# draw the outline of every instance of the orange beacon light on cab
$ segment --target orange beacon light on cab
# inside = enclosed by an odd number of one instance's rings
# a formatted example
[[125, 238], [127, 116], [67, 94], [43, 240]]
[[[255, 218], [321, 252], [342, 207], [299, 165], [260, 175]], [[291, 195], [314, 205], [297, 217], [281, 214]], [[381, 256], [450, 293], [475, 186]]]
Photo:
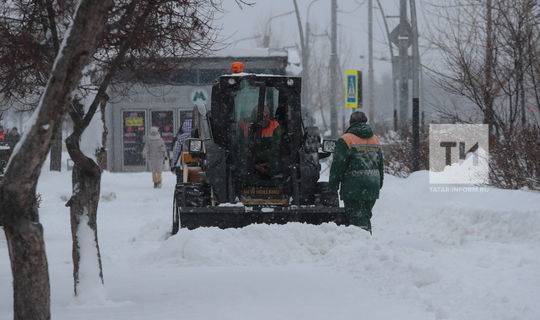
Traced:
[[233, 62], [231, 66], [231, 73], [243, 73], [244, 71], [244, 63], [240, 62]]

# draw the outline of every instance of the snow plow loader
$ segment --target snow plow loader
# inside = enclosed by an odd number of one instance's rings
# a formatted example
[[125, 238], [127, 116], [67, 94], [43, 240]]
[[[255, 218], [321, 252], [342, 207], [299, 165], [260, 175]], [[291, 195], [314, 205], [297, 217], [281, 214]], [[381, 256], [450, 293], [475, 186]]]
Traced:
[[182, 173], [177, 182], [174, 195], [172, 234], [178, 233], [179, 228], [192, 229], [202, 227], [237, 228], [257, 223], [278, 224], [297, 222], [316, 224], [331, 222], [338, 224], [348, 224], [343, 208], [339, 207], [338, 193], [329, 190], [326, 182], [318, 182], [321, 168], [319, 159], [330, 155], [336, 142], [328, 139], [321, 144], [318, 128], [303, 126], [300, 101], [301, 78], [295, 77], [239, 73], [219, 77], [212, 88], [211, 107], [199, 106], [194, 109], [191, 136], [184, 141], [180, 162]]

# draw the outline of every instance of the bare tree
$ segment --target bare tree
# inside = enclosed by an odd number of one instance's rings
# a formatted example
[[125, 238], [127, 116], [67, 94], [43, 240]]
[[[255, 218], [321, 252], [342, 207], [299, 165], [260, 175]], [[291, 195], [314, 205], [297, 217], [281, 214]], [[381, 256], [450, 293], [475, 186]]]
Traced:
[[40, 172], [54, 134], [59, 128], [59, 120], [67, 110], [72, 92], [77, 86], [82, 75], [81, 71], [89, 61], [98, 44], [99, 37], [104, 29], [107, 13], [113, 1], [99, 1], [82, 0], [76, 11], [72, 24], [55, 61], [46, 86], [35, 114], [35, 119], [32, 126], [22, 139], [11, 158], [4, 177], [0, 185], [0, 223], [4, 228], [9, 249], [13, 277], [14, 299], [14, 319], [50, 319], [50, 290], [43, 232], [38, 213], [39, 200], [36, 196], [36, 188]]
[[[91, 91], [94, 97], [90, 105], [86, 107], [76, 101], [72, 105], [69, 113], [74, 124], [74, 131], [66, 140], [68, 151], [74, 162], [72, 177], [73, 185], [73, 195], [66, 205], [70, 207], [73, 243], [74, 283], [75, 294], [79, 293], [79, 278], [81, 247], [78, 234], [82, 228], [90, 228], [94, 236], [95, 251], [89, 254], [96, 256], [100, 269], [98, 274], [103, 284], [103, 275], [97, 233], [97, 211], [99, 200], [102, 168], [93, 159], [82, 152], [79, 145], [82, 135], [100, 106], [103, 113], [108, 98], [106, 92], [113, 83], [118, 72], [122, 72], [124, 79], [142, 82], [151, 74], [164, 76], [177, 66], [178, 59], [187, 54], [194, 56], [207, 53], [214, 41], [211, 24], [214, 10], [218, 10], [217, 3], [200, 0], [190, 0], [179, 4], [175, 1], [126, 1], [123, 7], [117, 4], [114, 16], [110, 20], [108, 24], [110, 30], [104, 46], [98, 53], [96, 60], [98, 78]], [[103, 148], [97, 158], [104, 158]]]
[[[47, 0], [34, 3], [27, 0], [16, 0], [3, 3], [1, 8], [0, 27], [0, 37], [2, 44], [0, 51], [0, 64], [2, 72], [0, 79], [0, 92], [3, 96], [2, 100], [9, 104], [16, 103], [24, 110], [30, 110], [34, 109], [44, 88], [55, 57], [58, 51], [61, 40], [59, 36], [63, 34], [70, 23], [69, 19], [73, 17], [74, 1], [59, 1]], [[50, 169], [60, 171], [61, 162], [62, 133], [60, 129], [53, 138], [51, 149], [51, 156]]]
[[272, 16], [269, 13], [266, 18], [262, 19], [251, 37], [246, 38], [243, 40], [247, 40], [251, 39], [255, 40], [257, 46], [263, 48], [278, 48], [282, 46], [282, 38], [280, 32], [272, 28], [272, 21], [277, 18], [290, 14], [292, 12], [286, 12], [288, 13]]
[[539, 42], [540, 5], [535, 0], [493, 0], [471, 1], [456, 0], [446, 5], [432, 5], [437, 9], [436, 13], [439, 17], [440, 24], [431, 38], [432, 43], [440, 50], [444, 59], [443, 65], [438, 69], [432, 70], [436, 73], [440, 86], [449, 92], [467, 98], [484, 117], [484, 122], [490, 126], [492, 134], [503, 136], [508, 140], [514, 133], [517, 126], [524, 128], [528, 123], [526, 106], [535, 98], [537, 92], [535, 70], [540, 62], [538, 54]]
[[498, 43], [498, 54], [500, 63], [494, 73], [496, 80], [501, 88], [507, 107], [507, 117], [510, 121], [504, 129], [507, 136], [512, 136], [516, 129], [524, 129], [528, 124], [527, 116], [528, 111], [526, 106], [531, 104], [537, 90], [535, 82], [533, 69], [540, 63], [540, 58], [537, 54], [540, 45], [538, 41], [540, 34], [540, 4], [533, 0], [512, 1], [508, 0], [494, 1], [494, 9], [497, 13], [498, 19], [494, 22], [496, 31], [495, 39]]
[[[75, 295], [80, 293], [79, 282], [80, 259], [82, 255], [96, 257], [99, 266], [98, 281], [104, 282], [97, 233], [97, 211], [99, 198], [102, 168], [89, 156], [82, 152], [79, 145], [82, 135], [98, 110], [104, 111], [107, 99], [107, 89], [117, 81], [144, 82], [150, 75], [163, 77], [178, 66], [178, 60], [186, 55], [197, 56], [206, 53], [214, 42], [215, 34], [211, 24], [214, 12], [219, 9], [220, 0], [188, 0], [179, 2], [170, 0], [121, 0], [115, 2], [106, 25], [106, 29], [99, 41], [99, 47], [93, 57], [92, 64], [86, 71], [85, 78], [90, 80], [80, 85], [69, 112], [73, 125], [73, 133], [65, 140], [68, 151], [74, 163], [72, 175], [73, 195], [66, 205], [70, 207], [71, 225], [73, 244], [73, 270]], [[15, 24], [11, 19], [4, 20], [4, 30], [8, 30], [10, 37], [20, 42], [29, 37], [33, 40], [25, 44], [35, 51], [45, 51], [47, 56], [54, 56], [55, 41], [62, 41], [62, 30], [66, 28], [65, 21], [70, 21], [76, 3], [72, 1], [17, 0], [16, 10], [9, 15], [20, 17]], [[17, 78], [15, 83], [7, 77], [0, 76], [0, 84], [4, 86], [5, 96], [9, 98], [31, 97], [40, 90], [42, 83], [41, 79], [47, 77], [47, 69], [33, 68], [37, 63], [35, 54], [20, 59], [13, 63], [14, 68], [25, 70], [28, 79]], [[3, 49], [6, 63], [15, 57], [19, 48], [0, 44], [0, 54]], [[81, 246], [79, 234], [88, 228], [94, 237], [94, 245]], [[7, 65], [3, 67], [15, 78], [18, 74]], [[102, 159], [106, 156], [102, 147], [97, 158]], [[90, 253], [81, 253], [83, 247], [94, 251]], [[90, 101], [89, 106], [82, 105], [81, 101]], [[26, 34], [28, 29], [32, 30], [31, 35]]]
[[[309, 69], [310, 74], [309, 78], [310, 94], [306, 96], [306, 100], [304, 105], [305, 111], [310, 113], [312, 116], [318, 113], [319, 125], [326, 129], [330, 128], [329, 124], [330, 88], [328, 57], [330, 53], [330, 44], [328, 32], [320, 30], [319, 25], [314, 25], [310, 33], [310, 44], [306, 47], [310, 48], [309, 54], [308, 65], [302, 67]], [[345, 41], [344, 35], [340, 32], [338, 42], [338, 73], [343, 75], [345, 70], [351, 63], [351, 59], [353, 55], [351, 46], [349, 41]], [[344, 90], [343, 86], [337, 86], [338, 105], [344, 105]], [[343, 108], [339, 108], [342, 120], [348, 116]], [[341, 121], [343, 126], [346, 126], [346, 122]]]
[[[518, 148], [518, 141], [526, 140], [530, 143], [536, 143], [529, 137], [538, 132], [538, 108], [532, 107], [538, 105], [538, 67], [540, 63], [540, 4], [534, 0], [455, 0], [443, 5], [433, 4], [440, 23], [432, 37], [432, 42], [441, 52], [444, 60], [441, 67], [432, 69], [440, 86], [448, 92], [466, 98], [475, 109], [463, 107], [457, 112], [453, 113], [456, 122], [465, 122], [476, 114], [483, 116], [483, 122], [489, 125], [491, 151], [492, 181], [502, 187], [515, 188], [526, 185], [532, 188], [540, 182], [531, 182], [530, 175], [538, 176], [538, 168], [529, 159], [535, 156], [521, 152], [533, 152], [534, 148]], [[509, 158], [521, 164], [518, 168], [506, 166]], [[502, 180], [494, 174], [505, 175]], [[513, 156], [509, 157], [506, 149], [510, 150]]]

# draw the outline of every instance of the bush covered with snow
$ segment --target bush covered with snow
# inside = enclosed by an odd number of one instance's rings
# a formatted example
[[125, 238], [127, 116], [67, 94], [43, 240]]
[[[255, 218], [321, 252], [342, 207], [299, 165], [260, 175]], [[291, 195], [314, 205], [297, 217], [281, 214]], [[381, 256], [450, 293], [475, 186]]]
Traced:
[[[412, 135], [409, 133], [401, 134], [394, 131], [389, 131], [381, 136], [381, 142], [383, 145], [385, 169], [386, 173], [399, 177], [408, 177], [412, 171]], [[420, 139], [420, 154], [419, 152], [420, 166], [420, 170], [427, 170], [429, 167], [428, 134], [421, 134]]]

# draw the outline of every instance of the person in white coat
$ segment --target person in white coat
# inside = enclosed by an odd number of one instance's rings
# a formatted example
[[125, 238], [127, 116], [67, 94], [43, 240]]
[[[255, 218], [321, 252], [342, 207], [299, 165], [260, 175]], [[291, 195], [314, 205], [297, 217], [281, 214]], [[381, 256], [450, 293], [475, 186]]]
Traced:
[[162, 180], [162, 172], [164, 168], [164, 164], [166, 156], [166, 149], [165, 144], [163, 140], [160, 135], [158, 127], [151, 127], [150, 131], [143, 149], [143, 155], [147, 161], [149, 170], [152, 172], [152, 179], [154, 184], [154, 188], [161, 188]]

